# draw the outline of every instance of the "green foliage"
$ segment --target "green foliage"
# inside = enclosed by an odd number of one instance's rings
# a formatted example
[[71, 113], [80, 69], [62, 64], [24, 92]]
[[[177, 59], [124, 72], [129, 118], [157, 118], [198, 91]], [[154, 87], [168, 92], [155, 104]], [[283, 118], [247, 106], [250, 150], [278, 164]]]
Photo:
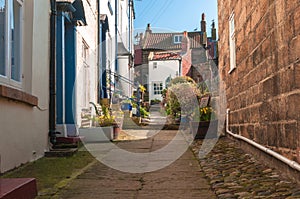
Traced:
[[111, 115], [109, 108], [105, 106], [103, 106], [102, 109], [103, 115], [98, 116], [96, 119], [96, 121], [100, 124], [98, 125], [102, 127], [116, 125], [115, 117]]
[[155, 99], [150, 101], [151, 105], [156, 104], [158, 104], [162, 101], [158, 99]]
[[174, 119], [178, 113], [179, 114], [181, 110], [181, 107], [179, 102], [175, 94], [176, 93], [170, 92], [168, 94], [167, 100], [166, 111], [167, 115], [169, 115], [173, 116]]
[[200, 108], [199, 112], [200, 110], [199, 118], [200, 116], [200, 121], [209, 121], [215, 119], [214, 117], [215, 117], [214, 111], [213, 111], [212, 107], [207, 106], [207, 107]]
[[171, 80], [171, 82], [169, 86], [171, 86], [175, 84], [182, 83], [187, 83], [196, 84], [194, 80], [190, 77], [186, 76], [179, 76], [181, 77], [177, 77]]
[[193, 120], [196, 121], [208, 121], [215, 120], [216, 118], [215, 112], [211, 106], [205, 106], [207, 107], [197, 108], [195, 109], [192, 115]]
[[140, 107], [140, 113], [142, 117], [148, 117], [149, 115], [149, 111], [148, 113], [144, 107]]
[[178, 83], [174, 84], [173, 84], [168, 88], [166, 100], [167, 101], [166, 110], [166, 111], [168, 115], [172, 115], [174, 118], [178, 116], [183, 111], [185, 112], [181, 114], [186, 114], [188, 115], [192, 113], [194, 108], [195, 104], [197, 105], [198, 102], [197, 99], [200, 94], [196, 84], [192, 81], [184, 81], [182, 84], [181, 79], [185, 80], [188, 78], [178, 78], [176, 82]]
[[162, 98], [164, 98], [165, 99], [167, 95], [167, 89], [163, 89], [162, 92], [161, 96], [162, 94]]
[[200, 94], [201, 96], [209, 94], [209, 89], [207, 85], [203, 80], [202, 83], [201, 81], [198, 85], [198, 88], [200, 92]]

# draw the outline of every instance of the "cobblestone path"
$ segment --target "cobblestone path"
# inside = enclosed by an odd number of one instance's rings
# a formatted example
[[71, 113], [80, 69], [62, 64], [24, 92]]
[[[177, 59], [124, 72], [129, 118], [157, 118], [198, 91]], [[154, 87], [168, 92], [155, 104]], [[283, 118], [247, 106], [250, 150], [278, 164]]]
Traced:
[[[251, 155], [247, 154], [235, 145], [233, 141], [226, 138], [221, 138], [210, 153], [200, 160], [201, 167], [204, 171], [206, 176], [209, 180], [211, 186], [219, 199], [252, 199], [256, 198], [275, 199], [291, 199], [300, 198], [300, 189], [299, 185], [292, 181], [281, 176], [279, 170], [272, 169], [258, 161], [253, 157]], [[202, 144], [202, 140], [198, 140], [193, 142], [192, 149], [196, 156], [197, 155]]]

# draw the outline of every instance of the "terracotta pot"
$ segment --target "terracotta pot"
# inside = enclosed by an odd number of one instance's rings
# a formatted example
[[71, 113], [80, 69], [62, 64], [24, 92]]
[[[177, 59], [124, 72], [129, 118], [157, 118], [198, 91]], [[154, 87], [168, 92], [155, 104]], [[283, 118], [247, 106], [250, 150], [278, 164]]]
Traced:
[[215, 120], [211, 121], [202, 121], [198, 122], [194, 121], [190, 121], [190, 127], [192, 134], [195, 139], [213, 138], [217, 138], [218, 136], [218, 120]]
[[117, 125], [116, 124], [113, 128], [113, 139], [117, 139], [119, 134], [120, 134], [121, 128]]

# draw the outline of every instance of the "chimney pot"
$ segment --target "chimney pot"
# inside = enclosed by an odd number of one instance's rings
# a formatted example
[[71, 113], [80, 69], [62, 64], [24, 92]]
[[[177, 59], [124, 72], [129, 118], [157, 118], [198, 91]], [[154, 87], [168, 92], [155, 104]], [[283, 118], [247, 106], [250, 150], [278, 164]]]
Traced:
[[148, 22], [146, 32], [152, 33], [150, 22], [149, 24]]
[[206, 32], [206, 26], [205, 15], [206, 14], [202, 13], [201, 27], [201, 32], [204, 32], [202, 33]]

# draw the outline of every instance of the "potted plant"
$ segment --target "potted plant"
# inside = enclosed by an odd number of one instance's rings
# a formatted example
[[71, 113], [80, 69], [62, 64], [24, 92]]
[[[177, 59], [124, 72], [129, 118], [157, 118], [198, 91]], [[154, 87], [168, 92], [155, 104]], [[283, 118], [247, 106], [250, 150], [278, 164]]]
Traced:
[[212, 107], [208, 106], [204, 106], [206, 107], [197, 108], [196, 112], [193, 115], [193, 119], [194, 120], [190, 121], [190, 128], [193, 135], [194, 138], [195, 136], [195, 139], [204, 139], [205, 137], [210, 138], [215, 138], [217, 137], [218, 129], [218, 120], [216, 119], [215, 112]]
[[110, 140], [114, 139], [113, 127], [116, 125], [115, 117], [111, 115], [108, 107], [104, 106], [102, 109], [103, 114], [97, 117], [97, 120], [98, 124], [101, 128], [103, 132]]
[[117, 139], [119, 134], [120, 134], [121, 131], [124, 118], [124, 112], [120, 110], [114, 110], [113, 113], [113, 117], [115, 122], [113, 124], [113, 139]]

